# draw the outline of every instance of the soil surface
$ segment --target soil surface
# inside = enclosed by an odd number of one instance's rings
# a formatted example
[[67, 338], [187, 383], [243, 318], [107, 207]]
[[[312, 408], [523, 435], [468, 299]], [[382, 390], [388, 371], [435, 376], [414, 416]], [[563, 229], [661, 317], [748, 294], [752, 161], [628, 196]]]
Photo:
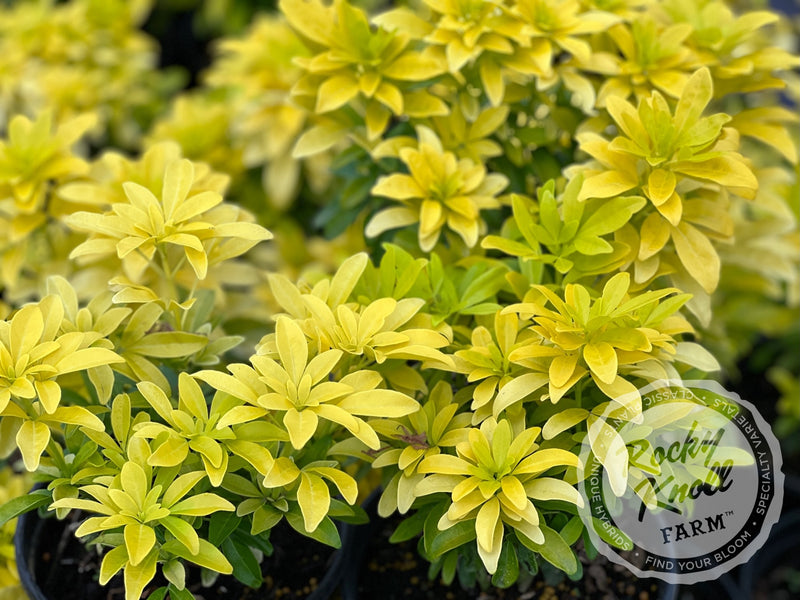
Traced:
[[[334, 550], [297, 534], [282, 522], [271, 534], [275, 552], [261, 563], [264, 584], [257, 590], [246, 587], [232, 576], [221, 576], [208, 588], [198, 584], [188, 586], [197, 600], [284, 600], [306, 598], [321, 584], [334, 555]], [[39, 562], [34, 574], [42, 591], [49, 600], [124, 600], [124, 587], [122, 573], [118, 574], [105, 586], [100, 586], [97, 581], [101, 556], [93, 549], [87, 549], [72, 533], [78, 524], [66, 524], [55, 519], [43, 519], [40, 534], [34, 537], [40, 540]], [[159, 571], [155, 579], [145, 590], [143, 598], [159, 587], [166, 584]], [[200, 570], [187, 566], [187, 581], [200, 582]]]

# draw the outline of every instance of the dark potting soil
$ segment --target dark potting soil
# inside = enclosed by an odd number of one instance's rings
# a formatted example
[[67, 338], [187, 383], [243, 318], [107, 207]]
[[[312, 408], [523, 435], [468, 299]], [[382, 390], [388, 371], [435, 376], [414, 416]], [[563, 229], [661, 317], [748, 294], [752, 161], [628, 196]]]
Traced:
[[[248, 588], [231, 576], [219, 576], [209, 588], [200, 586], [200, 569], [187, 565], [187, 582], [199, 582], [188, 587], [198, 600], [276, 600], [305, 599], [318, 587], [331, 563], [334, 550], [297, 534], [286, 523], [281, 523], [272, 532], [273, 554], [261, 563], [264, 584], [258, 589]], [[124, 584], [121, 572], [103, 587], [96, 583], [102, 558], [93, 548], [87, 549], [73, 533], [78, 524], [70, 524], [53, 519], [43, 519], [40, 548], [34, 575], [42, 591], [49, 600], [124, 600]], [[167, 584], [159, 572], [145, 590], [143, 599], [157, 588]]]
[[579, 556], [583, 564], [583, 578], [579, 581], [572, 581], [555, 573], [551, 581], [540, 572], [527, 589], [521, 590], [514, 586], [507, 589], [496, 588], [465, 590], [459, 586], [457, 579], [449, 586], [444, 584], [440, 578], [433, 580], [428, 579], [428, 564], [416, 554], [416, 539], [395, 544], [388, 541], [397, 524], [397, 520], [376, 520], [367, 546], [359, 580], [358, 593], [359, 600], [573, 600], [656, 600], [662, 597], [658, 581], [654, 579], [638, 579], [624, 567], [611, 563], [601, 555], [591, 561], [581, 552]]

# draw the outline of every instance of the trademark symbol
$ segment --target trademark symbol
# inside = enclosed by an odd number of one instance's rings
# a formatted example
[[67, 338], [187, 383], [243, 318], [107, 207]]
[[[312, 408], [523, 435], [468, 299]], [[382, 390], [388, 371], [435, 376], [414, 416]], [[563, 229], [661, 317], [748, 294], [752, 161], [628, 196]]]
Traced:
[[725, 512], [726, 517], [727, 516], [733, 516], [735, 511], [729, 510]]

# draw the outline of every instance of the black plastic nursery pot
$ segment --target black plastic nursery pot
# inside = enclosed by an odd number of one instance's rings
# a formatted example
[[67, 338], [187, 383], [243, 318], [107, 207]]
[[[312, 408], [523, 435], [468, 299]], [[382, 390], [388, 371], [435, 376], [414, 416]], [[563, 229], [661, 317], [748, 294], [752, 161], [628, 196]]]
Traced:
[[370, 518], [370, 523], [354, 526], [347, 525], [343, 533], [345, 559], [343, 563], [345, 569], [341, 585], [341, 600], [372, 600], [377, 597], [383, 600], [466, 600], [471, 599], [494, 600], [545, 599], [551, 600], [581, 598], [586, 600], [608, 598], [623, 600], [676, 600], [680, 587], [655, 579], [638, 580], [623, 567], [608, 562], [601, 555], [595, 561], [584, 563], [584, 575], [580, 581], [571, 581], [557, 573], [545, 574], [541, 571], [527, 589], [521, 591], [515, 586], [505, 589], [496, 588], [464, 590], [456, 580], [448, 586], [438, 580], [430, 580], [427, 575], [428, 565], [416, 552], [417, 540], [411, 540], [397, 544], [388, 541], [398, 522], [391, 517], [386, 519], [377, 516], [377, 506], [380, 493], [379, 489], [368, 497], [363, 506]]
[[800, 476], [790, 474], [786, 477], [783, 514], [772, 528], [767, 542], [749, 561], [716, 579], [692, 585], [674, 585], [655, 579], [638, 579], [621, 566], [611, 563], [600, 556], [594, 561], [584, 563], [584, 575], [581, 581], [558, 581], [538, 576], [529, 589], [522, 592], [516, 589], [462, 590], [456, 581], [449, 586], [427, 579], [427, 564], [416, 554], [416, 539], [396, 545], [388, 541], [398, 521], [379, 517], [376, 513], [380, 490], [373, 493], [362, 506], [370, 517], [370, 523], [356, 526], [346, 525], [342, 533], [344, 559], [342, 563], [344, 570], [340, 588], [341, 600], [401, 600], [462, 600], [478, 598], [482, 600], [529, 599], [565, 600], [578, 597], [583, 599], [690, 600], [793, 600], [800, 597]]
[[[87, 549], [73, 534], [79, 523], [68, 519], [61, 521], [54, 518], [43, 518], [33, 511], [19, 517], [14, 543], [20, 580], [30, 600], [124, 600], [124, 589], [121, 572], [104, 587], [97, 583], [100, 558], [95, 551]], [[221, 576], [209, 587], [200, 587], [199, 570], [187, 569], [187, 582], [195, 581], [198, 585], [188, 587], [196, 596], [205, 600], [286, 599], [327, 600], [332, 598], [341, 578], [344, 551], [325, 547], [281, 525], [271, 535], [274, 548], [273, 554], [262, 561], [263, 585], [257, 589], [247, 587], [231, 576]], [[165, 584], [159, 573], [143, 594], [144, 599], [153, 589]]]

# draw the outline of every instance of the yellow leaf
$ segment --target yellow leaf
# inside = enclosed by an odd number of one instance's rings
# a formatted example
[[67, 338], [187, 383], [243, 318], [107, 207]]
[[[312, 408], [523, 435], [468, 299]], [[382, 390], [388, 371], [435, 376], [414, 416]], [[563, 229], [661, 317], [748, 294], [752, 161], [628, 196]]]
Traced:
[[257, 443], [244, 440], [229, 440], [226, 444], [229, 450], [246, 461], [256, 469], [262, 476], [266, 476], [272, 467], [274, 460], [272, 456], [268, 450]]
[[101, 565], [99, 576], [99, 581], [100, 585], [104, 585], [121, 569], [128, 563], [128, 557], [125, 545], [115, 547], [108, 551], [104, 556]]
[[643, 221], [640, 233], [640, 244], [638, 254], [638, 260], [645, 261], [659, 252], [664, 246], [670, 238], [671, 228], [668, 222], [658, 213], [652, 213]]
[[432, 56], [417, 52], [406, 52], [390, 64], [382, 69], [382, 73], [387, 77], [398, 80], [407, 81], [423, 81], [437, 76], [445, 72], [445, 67], [443, 63], [437, 60]]
[[208, 410], [203, 392], [197, 382], [187, 373], [180, 373], [179, 378], [179, 396], [181, 406], [188, 410], [195, 419], [208, 420]]
[[134, 565], [129, 562], [125, 567], [124, 574], [125, 596], [126, 600], [139, 600], [147, 584], [154, 578], [156, 571], [158, 555], [157, 549], [153, 549], [138, 565]]
[[355, 480], [348, 474], [338, 469], [330, 467], [314, 467], [313, 471], [318, 474], [334, 483], [346, 501], [351, 505], [355, 503], [358, 495], [358, 486]]
[[193, 374], [192, 376], [205, 382], [215, 389], [231, 395], [236, 398], [250, 402], [255, 403], [257, 399], [257, 394], [248, 386], [236, 378], [230, 375], [216, 371], [204, 370]]
[[[497, 519], [494, 524], [494, 528], [491, 534], [491, 550], [486, 550], [480, 542], [477, 543], [478, 552], [482, 562], [489, 573], [494, 574], [497, 570], [500, 555], [502, 548], [503, 533], [504, 529], [502, 519]], [[477, 521], [476, 523], [476, 534], [477, 532]]]
[[514, 475], [529, 474], [538, 474], [557, 466], [566, 466], [575, 467], [579, 465], [579, 460], [577, 456], [569, 451], [557, 448], [548, 448], [537, 451], [523, 459], [514, 470]]
[[148, 555], [156, 542], [155, 531], [150, 527], [140, 523], [133, 523], [125, 526], [124, 531], [124, 535], [125, 545], [128, 553], [130, 564], [135, 566], [141, 563]]
[[431, 24], [426, 20], [418, 16], [406, 7], [402, 7], [377, 15], [372, 19], [373, 23], [382, 27], [388, 30], [396, 29], [410, 34], [416, 39], [420, 39], [429, 34], [432, 28]]
[[615, 403], [627, 411], [627, 420], [634, 420], [641, 416], [642, 409], [641, 396], [636, 387], [629, 381], [618, 375], [610, 384], [605, 382], [592, 373], [592, 379], [601, 391]]
[[336, 109], [346, 104], [359, 94], [359, 85], [357, 80], [352, 76], [348, 74], [330, 77], [321, 84], [318, 91], [315, 109], [316, 113], [325, 113]]
[[368, 255], [362, 251], [346, 259], [337, 270], [331, 281], [327, 302], [328, 306], [335, 307], [348, 301], [349, 297], [364, 271], [369, 261]]
[[420, 494], [417, 491], [417, 486], [425, 479], [425, 475], [420, 473], [416, 473], [409, 475], [405, 473], [401, 473], [398, 479], [397, 490], [397, 509], [401, 514], [405, 514], [411, 507], [413, 503]]
[[589, 413], [586, 409], [580, 408], [570, 408], [558, 412], [549, 418], [542, 429], [542, 437], [547, 440], [552, 439], [562, 432], [576, 425], [586, 419]]
[[414, 118], [423, 118], [448, 115], [450, 112], [448, 105], [441, 99], [425, 90], [415, 90], [404, 94], [404, 113], [408, 116]]
[[758, 187], [758, 182], [752, 171], [741, 156], [732, 151], [721, 156], [717, 156], [703, 161], [683, 161], [675, 164], [672, 169], [677, 172], [697, 179], [713, 181], [723, 186], [730, 188], [738, 194], [748, 198], [753, 198]]
[[475, 525], [478, 543], [486, 552], [490, 552], [494, 549], [495, 537], [494, 533], [500, 516], [500, 504], [498, 498], [494, 497], [483, 504], [478, 513]]
[[672, 228], [671, 236], [676, 252], [682, 263], [691, 276], [701, 285], [706, 292], [710, 294], [717, 288], [720, 272], [720, 259], [715, 249], [707, 237], [693, 226], [685, 222], [681, 222], [678, 226]]
[[277, 320], [275, 340], [282, 365], [293, 383], [298, 385], [307, 365], [308, 349], [306, 338], [298, 324], [287, 317], [282, 317]]
[[200, 547], [200, 542], [195, 528], [188, 522], [178, 517], [173, 516], [169, 516], [159, 520], [159, 523], [162, 525], [193, 554], [198, 554]]
[[[375, 140], [385, 131], [391, 117], [392, 112], [379, 102], [372, 100], [367, 103], [365, 115], [365, 120], [367, 132], [367, 138], [371, 141]], [[376, 99], [380, 93], [376, 93]]]
[[188, 457], [189, 447], [185, 439], [177, 437], [170, 437], [159, 445], [153, 452], [148, 459], [148, 464], [152, 466], [165, 467], [171, 467], [179, 465]]
[[584, 180], [581, 190], [578, 197], [579, 201], [583, 201], [592, 198], [607, 198], [617, 196], [636, 187], [639, 182], [619, 171], [604, 171], [604, 172], [588, 177]]
[[376, 184], [371, 190], [372, 195], [387, 197], [397, 200], [404, 200], [414, 198], [421, 198], [425, 196], [425, 192], [420, 187], [414, 178], [409, 175], [403, 174], [393, 174], [393, 175], [380, 177]]
[[404, 108], [404, 99], [403, 95], [397, 87], [387, 82], [383, 82], [378, 87], [374, 94], [374, 99], [387, 108], [395, 115], [399, 115], [403, 114]]
[[590, 370], [600, 378], [604, 383], [611, 383], [617, 376], [618, 361], [616, 352], [612, 346], [606, 342], [587, 343], [583, 349], [583, 358]]
[[30, 353], [33, 348], [39, 341], [44, 330], [44, 320], [40, 307], [35, 305], [27, 305], [20, 309], [11, 320], [10, 327], [8, 332], [9, 346], [9, 350], [13, 356], [19, 356]]
[[646, 139], [649, 137], [645, 128], [642, 123], [636, 108], [623, 97], [619, 96], [611, 96], [606, 99], [606, 107], [609, 113], [617, 124], [627, 137], [635, 141]]
[[192, 162], [186, 159], [181, 159], [169, 163], [166, 168], [164, 175], [162, 190], [162, 200], [164, 209], [164, 213], [167, 218], [171, 217], [175, 217], [175, 209], [187, 196], [194, 180], [194, 168]]
[[669, 200], [675, 190], [676, 180], [674, 173], [671, 171], [663, 169], [655, 169], [650, 174], [648, 178], [647, 193], [648, 196], [655, 206], [659, 206]]
[[347, 134], [347, 127], [335, 122], [317, 125], [304, 132], [297, 141], [293, 149], [292, 154], [293, 158], [303, 158], [323, 152], [329, 149], [344, 138]]
[[574, 376], [575, 370], [577, 364], [578, 356], [576, 352], [560, 354], [553, 359], [549, 367], [549, 372], [550, 384], [557, 388], [563, 387]]
[[588, 422], [588, 438], [592, 451], [605, 468], [613, 492], [619, 497], [624, 493], [627, 486], [628, 474], [628, 452], [624, 441], [614, 428], [603, 419], [590, 415]]
[[202, 471], [193, 471], [179, 476], [168, 486], [161, 499], [162, 506], [169, 508], [171, 507], [188, 493], [198, 482], [206, 477], [206, 473]]
[[480, 73], [481, 81], [492, 106], [497, 108], [502, 103], [505, 92], [505, 84], [500, 67], [492, 60], [485, 58], [480, 62]]
[[469, 473], [471, 467], [469, 463], [458, 457], [444, 454], [426, 456], [420, 463], [417, 468], [418, 472], [425, 473], [435, 473], [447, 475], [465, 475]]
[[307, 532], [314, 532], [320, 523], [326, 516], [330, 506], [330, 493], [326, 484], [319, 476], [313, 474], [302, 472], [300, 484], [297, 493], [297, 500], [303, 516], [305, 528]]
[[525, 489], [517, 477], [511, 476], [505, 476], [501, 481], [501, 488], [503, 493], [508, 499], [518, 510], [523, 511], [527, 505], [528, 500], [526, 494]]
[[398, 418], [415, 412], [419, 407], [418, 402], [405, 394], [392, 390], [379, 389], [377, 390], [367, 390], [353, 393], [337, 403], [338, 406], [351, 414], [374, 417]]
[[16, 442], [22, 456], [26, 469], [31, 472], [38, 470], [41, 455], [47, 446], [50, 439], [50, 431], [46, 424], [36, 421], [25, 420], [21, 425], [16, 435]]
[[318, 422], [318, 418], [316, 413], [309, 409], [301, 411], [294, 409], [290, 409], [285, 413], [283, 422], [289, 434], [292, 445], [295, 449], [301, 449], [313, 435], [316, 431]]
[[680, 223], [682, 217], [683, 207], [682, 201], [677, 192], [673, 192], [672, 196], [665, 202], [656, 207], [659, 212], [671, 225], [676, 226]]
[[721, 367], [715, 357], [707, 350], [699, 344], [692, 342], [678, 342], [675, 346], [676, 351], [675, 360], [692, 366], [707, 372], [719, 371]]
[[676, 107], [674, 119], [674, 124], [677, 131], [682, 132], [684, 127], [693, 125], [700, 117], [713, 96], [713, 84], [710, 72], [706, 66], [696, 70], [685, 83]]
[[194, 516], [205, 516], [218, 511], [234, 511], [235, 507], [230, 502], [215, 494], [211, 493], [202, 493], [190, 497], [177, 503], [171, 507], [170, 512], [175, 515]]
[[61, 397], [61, 388], [54, 380], [46, 380], [44, 381], [34, 381], [34, 386], [36, 393], [46, 413], [52, 413], [58, 408]]
[[138, 464], [130, 460], [123, 464], [119, 474], [122, 490], [132, 498], [140, 511], [144, 506], [146, 496], [150, 488], [148, 477], [143, 468]]
[[332, 26], [333, 15], [321, 5], [315, 5], [303, 0], [280, 0], [279, 6], [281, 11], [286, 17], [292, 27], [297, 30], [299, 34], [318, 44], [328, 46], [336, 42], [331, 36], [335, 30]]
[[367, 237], [375, 237], [388, 230], [411, 225], [419, 221], [419, 217], [418, 213], [411, 209], [406, 207], [391, 207], [383, 210], [374, 215], [367, 224], [364, 232]]
[[561, 500], [582, 507], [584, 503], [577, 489], [565, 481], [560, 479], [545, 477], [541, 477], [529, 482], [525, 485], [525, 491], [529, 497], [540, 500]]
[[166, 394], [160, 387], [148, 381], [143, 381], [136, 385], [138, 389], [148, 403], [155, 409], [159, 416], [168, 423], [172, 423], [173, 406]]
[[96, 431], [104, 431], [105, 427], [103, 423], [99, 418], [84, 407], [76, 406], [59, 406], [50, 416], [44, 415], [40, 418], [45, 421], [75, 425]]
[[548, 382], [548, 375], [543, 373], [527, 373], [515, 378], [502, 387], [495, 398], [493, 406], [493, 415], [497, 418], [501, 412], [510, 406], [523, 399], [543, 386]]
[[208, 338], [204, 336], [180, 331], [172, 331], [170, 332], [158, 332], [148, 334], [136, 342], [130, 345], [127, 349], [143, 355], [158, 358], [172, 358], [187, 357], [204, 348], [208, 342]]

